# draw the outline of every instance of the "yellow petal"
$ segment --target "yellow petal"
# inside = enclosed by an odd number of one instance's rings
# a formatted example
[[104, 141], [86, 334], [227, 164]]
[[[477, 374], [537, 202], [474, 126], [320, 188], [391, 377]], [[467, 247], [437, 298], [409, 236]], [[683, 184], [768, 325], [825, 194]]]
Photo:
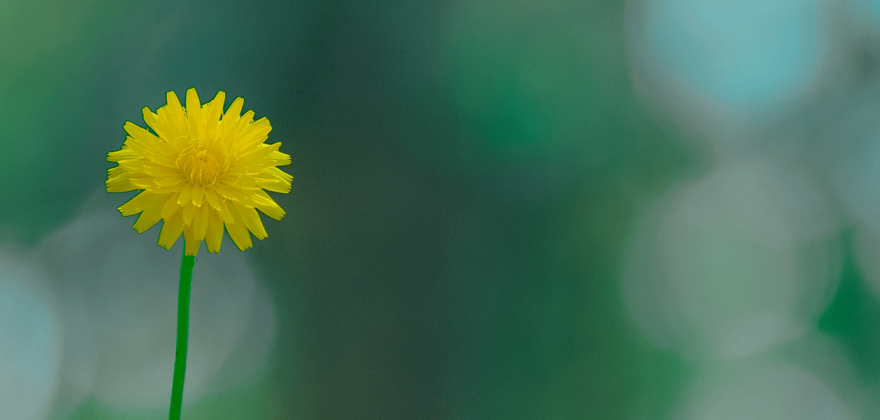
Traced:
[[209, 252], [214, 253], [219, 252], [222, 244], [223, 234], [223, 223], [213, 211], [209, 212], [210, 216], [205, 237], [205, 241]]
[[217, 195], [212, 188], [205, 189], [205, 197], [211, 207], [216, 210], [220, 209], [219, 203], [219, 199]]
[[184, 229], [183, 232], [185, 243], [185, 255], [190, 256], [196, 256], [200, 245], [201, 241], [194, 238], [192, 231], [188, 229]]
[[201, 105], [199, 101], [198, 94], [194, 88], [189, 88], [186, 93], [186, 114], [188, 122], [190, 139], [199, 139], [201, 134], [203, 134], [203, 130], [201, 118]]
[[141, 156], [139, 154], [124, 144], [120, 150], [109, 152], [107, 156], [107, 161], [113, 162], [117, 162], [122, 160], [135, 159], [139, 158]]
[[143, 107], [142, 112], [143, 118], [148, 127], [152, 129], [161, 140], [165, 136], [165, 132], [163, 126], [159, 123], [159, 119], [157, 114], [153, 113], [148, 107]]
[[239, 118], [228, 130], [226, 134], [230, 136], [234, 136], [237, 138], [245, 127], [253, 121], [254, 111], [248, 111], [239, 117]]
[[214, 211], [208, 206], [204, 206], [199, 208], [192, 222], [192, 229], [195, 240], [201, 240], [205, 238], [206, 231], [208, 226], [209, 218], [209, 213]]
[[138, 188], [132, 182], [132, 173], [121, 171], [112, 172], [119, 174], [111, 177], [111, 171], [118, 168], [112, 168], [108, 173], [108, 179], [105, 183], [106, 189], [109, 192], [127, 192]]
[[167, 198], [171, 194], [159, 195], [151, 194], [149, 200], [133, 227], [138, 233], [142, 233], [149, 229], [162, 219], [161, 215], [161, 211]]
[[[272, 128], [267, 117], [254, 121], [254, 111], [243, 112], [243, 98], [236, 98], [224, 113], [225, 92], [219, 91], [211, 101], [202, 106], [195, 88], [186, 90], [185, 108], [174, 91], [166, 93], [167, 104], [153, 112], [148, 108], [142, 108], [144, 127], [128, 121], [123, 127], [127, 135], [120, 149], [107, 154], [107, 161], [117, 162], [117, 166], [107, 171], [106, 190], [113, 192], [144, 190], [118, 208], [123, 215], [140, 214], [132, 228], [142, 233], [164, 219], [158, 243], [168, 249], [184, 234], [186, 255], [195, 255], [204, 239], [210, 252], [218, 252], [226, 229], [238, 248], [243, 250], [252, 247], [251, 233], [260, 240], [268, 237], [259, 212], [278, 220], [285, 215], [284, 211], [266, 191], [288, 193], [293, 177], [276, 167], [291, 163], [290, 155], [279, 151], [280, 143], [264, 144]], [[196, 179], [199, 185], [192, 184], [179, 168], [192, 166], [186, 161], [195, 153], [212, 155], [219, 163], [210, 182]]]
[[183, 221], [186, 226], [191, 226], [194, 217], [198, 208], [191, 203], [187, 203], [182, 209]]
[[[132, 136], [127, 136], [124, 144], [139, 156], [137, 157], [143, 159], [151, 159], [154, 153], [150, 148], [150, 145], [144, 140], [136, 138]], [[127, 131], [134, 129], [130, 127], [139, 127], [131, 122], [126, 122], [123, 128]]]
[[229, 223], [225, 222], [224, 224], [228, 232], [230, 237], [239, 249], [243, 251], [252, 247], [252, 242], [245, 223], [237, 213], [232, 212], [231, 215], [234, 219], [234, 223]]
[[285, 214], [284, 210], [265, 192], [262, 190], [258, 190], [252, 197], [256, 208], [258, 209], [268, 216], [276, 220], [281, 220]]
[[156, 185], [162, 187], [171, 187], [182, 186], [186, 182], [184, 178], [178, 174], [174, 174], [174, 175], [166, 177], [156, 179], [155, 182]]
[[268, 119], [264, 117], [250, 124], [243, 129], [237, 145], [241, 150], [249, 150], [253, 148], [257, 145], [264, 142], [268, 138], [268, 134], [271, 130], [271, 126]]
[[256, 186], [263, 189], [274, 192], [283, 193], [289, 193], [290, 189], [290, 184], [280, 180], [268, 179], [257, 179], [255, 185]]
[[170, 219], [164, 219], [163, 226], [159, 238], [158, 245], [163, 247], [166, 249], [170, 249], [179, 237], [183, 230], [184, 226], [180, 212], [173, 215]]
[[205, 197], [205, 188], [201, 186], [197, 186], [192, 189], [192, 203], [199, 208], [202, 204]]
[[182, 109], [177, 103], [178, 107], [177, 111], [172, 111], [171, 105], [167, 105], [159, 108], [156, 112], [157, 117], [164, 133], [159, 135], [169, 144], [177, 146], [181, 143], [177, 140], [182, 137], [185, 138], [186, 131], [185, 116]]
[[231, 210], [230, 209], [228, 204], [229, 202], [225, 199], [222, 198], [218, 200], [219, 209], [218, 207], [218, 215], [223, 222], [229, 224], [235, 223], [235, 220]]
[[260, 188], [231, 188], [231, 190], [235, 192], [234, 199], [234, 203], [235, 202], [246, 207], [256, 207], [256, 203], [253, 201], [252, 197]]
[[[290, 164], [291, 160], [290, 155], [279, 151], [274, 151], [265, 157], [260, 161], [261, 164], [267, 166], [285, 166]], [[278, 143], [280, 147], [280, 142], [278, 142]]]
[[154, 210], [146, 210], [141, 213], [133, 227], [138, 233], [143, 233], [154, 225], [161, 220], [161, 211], [158, 209]]
[[230, 207], [240, 215], [245, 225], [256, 238], [261, 240], [266, 238], [268, 236], [257, 211], [253, 208], [243, 206], [238, 203], [233, 203]]
[[237, 163], [243, 165], [254, 165], [259, 163], [263, 159], [269, 156], [272, 152], [276, 152], [281, 145], [281, 142], [277, 142], [272, 144], [259, 144], [241, 151], [237, 157]]
[[229, 200], [236, 200], [238, 195], [241, 193], [236, 193], [236, 191], [221, 184], [222, 185], [216, 185], [212, 187], [214, 191], [222, 197]]
[[[225, 178], [222, 180], [227, 180], [227, 185], [230, 188], [234, 190], [250, 190], [257, 189], [256, 183], [257, 179], [250, 175], [238, 173], [239, 174], [228, 174], [231, 176], [229, 178]], [[230, 183], [228, 179], [235, 175], [235, 177]], [[239, 198], [237, 193], [236, 198]]]
[[140, 193], [127, 202], [117, 208], [123, 216], [130, 216], [141, 212], [146, 209], [155, 207], [164, 204], [161, 200], [164, 196], [159, 196], [146, 191]]
[[264, 170], [264, 173], [281, 180], [288, 182], [288, 183], [293, 180], [293, 176], [287, 173], [276, 167], [271, 167]]
[[193, 188], [190, 184], [186, 184], [181, 191], [177, 199], [177, 205], [184, 206], [192, 202], [192, 198]]
[[237, 97], [232, 103], [228, 109], [224, 114], [218, 126], [217, 135], [223, 137], [227, 134], [230, 128], [234, 126], [240, 118], [241, 112], [243, 105], [243, 98]]
[[175, 131], [179, 134], [186, 134], [187, 132], [186, 115], [175, 92], [170, 91], [166, 93], [167, 109], [167, 117], [171, 123], [175, 125]]
[[[175, 185], [176, 186], [163, 187], [159, 187], [155, 186], [148, 186], [149, 190], [155, 194], [168, 194], [172, 193], [179, 194], [180, 187]], [[176, 205], [176, 200], [172, 200], [173, 201]]]
[[217, 129], [225, 100], [225, 92], [219, 90], [214, 99], [205, 105], [205, 124], [206, 128], [205, 135], [206, 139], [213, 139]]
[[161, 211], [162, 218], [167, 221], [172, 218], [172, 216], [179, 213], [178, 211], [180, 207], [177, 203], [177, 201], [172, 194], [164, 205]]
[[176, 159], [172, 158], [173, 152], [169, 149], [169, 145], [145, 129], [131, 122], [126, 122], [124, 129], [131, 135], [126, 138], [125, 145], [140, 158], [155, 162], [164, 166], [173, 167]]

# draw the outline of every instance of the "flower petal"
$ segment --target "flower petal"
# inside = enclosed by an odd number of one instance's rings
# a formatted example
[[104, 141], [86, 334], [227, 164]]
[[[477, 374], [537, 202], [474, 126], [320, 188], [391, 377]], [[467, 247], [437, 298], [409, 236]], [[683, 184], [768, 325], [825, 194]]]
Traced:
[[218, 215], [223, 222], [229, 224], [235, 223], [235, 220], [231, 210], [228, 204], [230, 202], [225, 199], [221, 198], [218, 202], [219, 207], [217, 211], [218, 211]]
[[193, 186], [189, 184], [185, 184], [179, 195], [177, 201], [177, 205], [184, 206], [192, 202], [192, 198], [193, 190]]
[[207, 230], [205, 236], [205, 241], [209, 252], [214, 253], [219, 252], [222, 244], [223, 234], [223, 223], [216, 214], [215, 212], [211, 211], [209, 215]]
[[140, 155], [129, 147], [123, 143], [122, 149], [116, 151], [112, 151], [107, 154], [107, 161], [114, 162], [118, 162], [122, 160], [136, 159], [141, 157]]
[[201, 186], [197, 186], [192, 189], [192, 204], [200, 208], [205, 198], [205, 188]]
[[184, 229], [183, 232], [185, 243], [185, 255], [190, 256], [196, 256], [198, 250], [202, 240], [195, 239], [193, 234], [190, 229]]
[[180, 207], [173, 195], [166, 201], [161, 211], [162, 218], [167, 221], [172, 218], [174, 214], [178, 214]]
[[205, 238], [209, 220], [209, 211], [213, 212], [212, 211], [209, 206], [203, 206], [198, 209], [194, 218], [193, 219], [191, 228], [195, 239], [200, 241]]
[[186, 115], [176, 94], [174, 91], [169, 91], [166, 95], [167, 106], [163, 107], [166, 114], [165, 115], [174, 126], [177, 135], [185, 135], [187, 126], [186, 121]]
[[193, 220], [198, 209], [198, 207], [195, 207], [192, 203], [188, 203], [182, 207], [183, 222], [187, 226], [191, 226]]
[[148, 107], [143, 107], [142, 112], [143, 118], [148, 127], [150, 127], [157, 136], [161, 139], [165, 140], [166, 134], [163, 125], [159, 123], [159, 119], [158, 115], [152, 112]]
[[182, 217], [179, 211], [169, 219], [168, 218], [164, 219], [163, 226], [159, 237], [158, 244], [166, 249], [170, 249], [172, 247], [183, 231], [184, 227]]
[[248, 230], [243, 220], [236, 212], [232, 211], [230, 215], [234, 218], [234, 223], [223, 222], [228, 232], [230, 237], [239, 249], [243, 251], [252, 247], [252, 241], [248, 232]]
[[151, 198], [152, 194], [148, 192], [141, 192], [130, 200], [119, 207], [118, 210], [123, 216], [130, 216], [139, 213], [152, 204]]
[[205, 105], [205, 138], [213, 140], [215, 136], [225, 100], [225, 92], [219, 90], [214, 99]]
[[[260, 239], [268, 237], [259, 212], [280, 220], [286, 213], [266, 191], [288, 193], [293, 177], [278, 168], [291, 162], [290, 155], [279, 151], [280, 143], [264, 144], [272, 128], [267, 117], [254, 121], [254, 111], [242, 112], [244, 99], [236, 98], [224, 113], [225, 92], [219, 91], [211, 101], [202, 106], [195, 88], [186, 91], [185, 108], [174, 91], [166, 92], [167, 103], [153, 112], [147, 107], [142, 109], [145, 127], [128, 121], [123, 127], [127, 135], [120, 149], [107, 154], [107, 160], [118, 164], [107, 172], [106, 189], [111, 192], [144, 190], [118, 208], [124, 216], [140, 214], [133, 227], [140, 234], [164, 219], [158, 243], [167, 249], [173, 246], [179, 236], [184, 234], [186, 255], [195, 255], [204, 239], [210, 252], [219, 252], [225, 229], [238, 248], [244, 250], [253, 246], [251, 234]], [[183, 173], [181, 168], [188, 168], [189, 174], [198, 174], [197, 179], [191, 179]]]
[[219, 199], [216, 193], [211, 188], [205, 189], [205, 198], [213, 209], [218, 210], [220, 209], [219, 203]]
[[186, 93], [186, 114], [188, 123], [190, 139], [199, 140], [204, 131], [201, 115], [201, 105], [199, 101], [198, 94], [194, 88], [189, 88]]
[[285, 214], [284, 210], [263, 190], [258, 190], [252, 197], [256, 208], [258, 209], [268, 216], [276, 220], [281, 220]]
[[286, 193], [290, 192], [292, 176], [282, 171], [276, 167], [271, 167], [264, 170], [259, 176], [255, 177], [255, 186], [274, 192]]
[[244, 127], [240, 134], [240, 138], [237, 143], [239, 150], [245, 151], [253, 149], [256, 145], [263, 143], [268, 138], [268, 134], [272, 128], [267, 118], [264, 117]]
[[240, 118], [243, 105], [243, 98], [237, 97], [232, 103], [228, 109], [223, 115], [218, 127], [217, 135], [220, 137], [225, 137], [230, 128], [232, 128]]
[[128, 192], [137, 188], [132, 181], [133, 174], [124, 170], [117, 166], [108, 170], [108, 178], [105, 182], [105, 185], [108, 192]]
[[142, 233], [149, 229], [162, 219], [161, 215], [161, 211], [170, 194], [160, 195], [151, 194], [150, 201], [151, 201], [141, 213], [133, 227], [138, 233]]
[[245, 225], [256, 238], [261, 240], [266, 238], [268, 236], [257, 211], [251, 207], [245, 207], [238, 203], [233, 203], [231, 207], [233, 208], [233, 212], [237, 212], [241, 217]]

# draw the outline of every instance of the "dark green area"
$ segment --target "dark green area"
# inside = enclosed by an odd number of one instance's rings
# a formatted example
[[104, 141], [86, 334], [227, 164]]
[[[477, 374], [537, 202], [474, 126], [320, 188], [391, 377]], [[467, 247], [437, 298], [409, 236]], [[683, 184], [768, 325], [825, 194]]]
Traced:
[[[196, 87], [204, 99], [221, 89], [273, 123], [270, 142], [281, 141], [294, 162], [284, 169], [295, 177], [290, 195], [275, 195], [288, 214], [280, 223], [264, 218], [270, 237], [247, 252], [270, 284], [280, 316], [273, 368], [259, 386], [243, 385], [228, 395], [210, 396], [184, 411], [184, 419], [615, 419], [664, 409], [680, 380], [681, 361], [646, 344], [628, 320], [619, 296], [617, 272], [624, 235], [639, 208], [690, 167], [691, 156], [646, 116], [629, 82], [621, 1], [502, 2], [300, 1], [151, 2], [140, 5], [97, 2], [68, 13], [77, 19], [50, 44], [0, 71], [0, 177], [5, 200], [0, 201], [0, 231], [10, 240], [30, 245], [73, 218], [88, 194], [104, 186], [107, 152], [121, 147], [125, 120], [141, 124], [141, 108], [163, 106], [166, 91]], [[118, 413], [89, 401], [69, 419], [160, 419], [164, 413]], [[22, 11], [27, 27], [53, 24], [48, 18]]]
[[880, 328], [880, 306], [855, 264], [852, 248], [854, 234], [851, 230], [844, 233], [845, 257], [841, 279], [835, 298], [818, 322], [820, 330], [826, 332], [839, 340], [859, 374], [859, 379], [867, 383], [873, 383], [880, 379], [880, 360], [876, 357], [880, 349], [880, 337], [876, 333]]

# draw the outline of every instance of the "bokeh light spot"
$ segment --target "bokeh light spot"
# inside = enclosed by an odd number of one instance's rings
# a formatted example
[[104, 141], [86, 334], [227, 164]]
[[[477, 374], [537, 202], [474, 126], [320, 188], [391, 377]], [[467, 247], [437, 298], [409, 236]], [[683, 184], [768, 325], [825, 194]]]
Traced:
[[45, 287], [47, 279], [43, 270], [34, 265], [12, 256], [0, 252], [0, 417], [11, 420], [41, 419], [46, 415], [53, 400], [60, 372], [61, 332], [52, 298]]
[[655, 90], [647, 94], [657, 96], [661, 106], [686, 107], [685, 113], [703, 113], [706, 106], [718, 113], [731, 113], [751, 119], [758, 119], [781, 110], [793, 100], [799, 98], [819, 76], [824, 52], [825, 32], [821, 21], [819, 0], [732, 0], [712, 1], [690, 0], [645, 0], [630, 2], [630, 48], [634, 53], [634, 72], [664, 86], [643, 83], [645, 89]]
[[624, 271], [624, 291], [630, 312], [639, 328], [659, 346], [682, 350], [693, 355], [720, 357], [740, 357], [791, 339], [805, 332], [807, 323], [814, 321], [829, 303], [839, 274], [839, 244], [833, 240], [835, 219], [819, 190], [805, 178], [766, 161], [746, 160], [722, 166], [705, 178], [683, 184], [645, 216], [636, 233]]

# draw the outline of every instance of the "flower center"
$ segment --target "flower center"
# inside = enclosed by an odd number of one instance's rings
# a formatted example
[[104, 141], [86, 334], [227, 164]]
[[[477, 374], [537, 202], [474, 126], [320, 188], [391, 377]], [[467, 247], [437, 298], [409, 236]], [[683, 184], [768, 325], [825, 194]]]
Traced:
[[222, 173], [223, 169], [220, 162], [214, 154], [204, 150], [199, 150], [191, 155], [187, 161], [182, 165], [182, 170], [187, 180], [191, 185], [204, 187], [211, 186], [217, 183]]

